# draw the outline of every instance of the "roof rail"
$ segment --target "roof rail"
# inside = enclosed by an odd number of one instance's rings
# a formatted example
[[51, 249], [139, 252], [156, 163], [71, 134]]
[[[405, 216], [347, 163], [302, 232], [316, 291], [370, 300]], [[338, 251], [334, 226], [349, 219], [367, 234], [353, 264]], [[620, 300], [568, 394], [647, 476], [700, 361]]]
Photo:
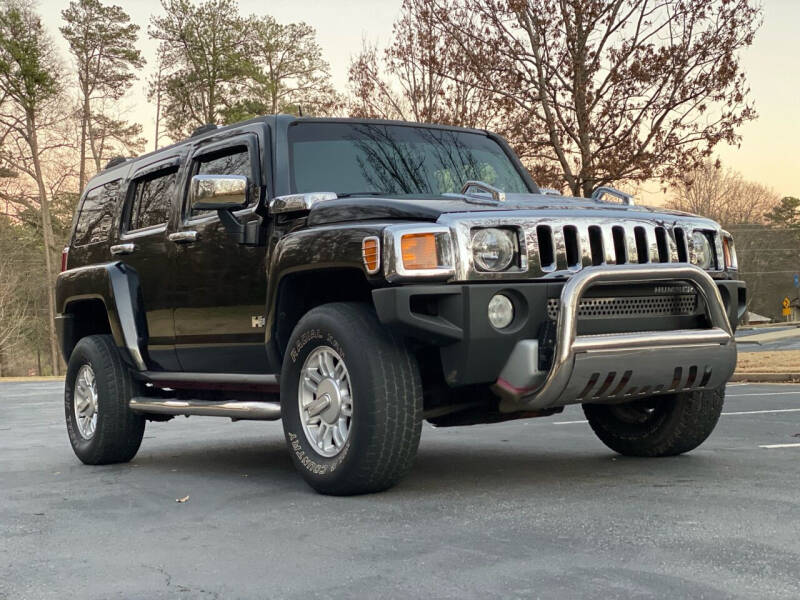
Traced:
[[201, 126], [197, 128], [191, 133], [190, 137], [195, 137], [217, 129], [217, 125], [212, 123], [208, 123]]

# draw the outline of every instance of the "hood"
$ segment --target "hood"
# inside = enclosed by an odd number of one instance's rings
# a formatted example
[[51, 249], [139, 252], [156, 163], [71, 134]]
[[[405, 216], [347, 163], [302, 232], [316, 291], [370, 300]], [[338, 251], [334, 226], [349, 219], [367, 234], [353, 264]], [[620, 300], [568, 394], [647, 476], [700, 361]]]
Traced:
[[324, 201], [317, 204], [311, 209], [307, 221], [309, 225], [321, 225], [341, 222], [371, 220], [392, 220], [435, 221], [445, 213], [469, 213], [517, 211], [528, 211], [546, 216], [556, 213], [563, 217], [565, 211], [574, 211], [575, 216], [603, 218], [623, 218], [627, 216], [643, 219], [651, 218], [660, 221], [669, 221], [693, 215], [664, 208], [656, 208], [608, 203], [582, 198], [537, 194], [508, 194], [504, 202], [453, 194], [436, 197], [426, 196], [406, 196], [398, 198], [364, 196]]

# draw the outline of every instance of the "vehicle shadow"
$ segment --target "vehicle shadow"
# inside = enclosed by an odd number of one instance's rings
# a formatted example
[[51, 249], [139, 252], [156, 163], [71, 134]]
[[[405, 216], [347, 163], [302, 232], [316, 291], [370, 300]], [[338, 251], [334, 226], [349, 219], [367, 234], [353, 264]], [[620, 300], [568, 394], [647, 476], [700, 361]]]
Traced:
[[[435, 439], [423, 443], [411, 472], [401, 484], [389, 492], [404, 495], [438, 495], [464, 492], [506, 490], [550, 492], [568, 487], [583, 489], [586, 494], [613, 486], [660, 488], [702, 481], [712, 483], [724, 476], [720, 457], [706, 453], [658, 459], [622, 457], [602, 448], [593, 449], [557, 448], [546, 442], [502, 447], [496, 444], [485, 444], [480, 447], [469, 447], [463, 440]], [[196, 443], [172, 442], [166, 447], [143, 449], [132, 464], [139, 470], [157, 474], [179, 472], [234, 487], [243, 477], [254, 478], [268, 486], [306, 488], [295, 470], [282, 436], [269, 439], [223, 440], [198, 447]]]

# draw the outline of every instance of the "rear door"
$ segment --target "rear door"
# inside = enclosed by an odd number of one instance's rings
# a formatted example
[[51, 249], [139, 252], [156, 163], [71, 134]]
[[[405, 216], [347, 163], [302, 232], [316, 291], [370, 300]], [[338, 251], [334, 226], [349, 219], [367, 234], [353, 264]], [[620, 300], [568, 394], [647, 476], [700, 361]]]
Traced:
[[[264, 323], [266, 294], [266, 252], [264, 246], [244, 246], [224, 228], [215, 211], [196, 211], [190, 206], [184, 193], [180, 227], [176, 244], [175, 275], [175, 325], [177, 354], [182, 370], [191, 372], [266, 373], [267, 366]], [[239, 175], [248, 177], [248, 206], [234, 213], [241, 223], [259, 219], [256, 209], [265, 192], [261, 169], [262, 162], [258, 136], [254, 133], [246, 133], [198, 148], [191, 159], [185, 192], [192, 175]]]
[[174, 244], [169, 239], [169, 228], [178, 197], [181, 160], [179, 156], [167, 157], [138, 168], [132, 173], [126, 187], [121, 219], [119, 237], [111, 248], [112, 256], [135, 270], [138, 276], [142, 303], [146, 313], [148, 362], [153, 368], [171, 371], [179, 368], [174, 345], [175, 341], [172, 300], [173, 263], [175, 252]]

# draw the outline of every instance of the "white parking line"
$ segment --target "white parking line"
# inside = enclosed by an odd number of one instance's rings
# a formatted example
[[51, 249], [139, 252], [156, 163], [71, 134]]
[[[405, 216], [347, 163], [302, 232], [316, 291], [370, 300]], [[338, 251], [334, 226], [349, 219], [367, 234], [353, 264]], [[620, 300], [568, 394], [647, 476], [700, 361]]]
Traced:
[[737, 415], [760, 414], [776, 413], [795, 412], [800, 412], [800, 408], [792, 408], [790, 409], [782, 409], [760, 410], [748, 411], [730, 412], [726, 412], [720, 413], [725, 416]]
[[576, 420], [574, 421], [567, 421], [555, 422], [552, 424], [557, 425], [578, 424], [583, 424], [588, 423], [588, 420]]
[[800, 448], [800, 443], [791, 443], [789, 444], [780, 444], [764, 445], [760, 445], [759, 448], [770, 449], [793, 448]]
[[791, 395], [800, 395], [800, 391], [793, 392], [771, 392], [755, 393], [733, 394], [726, 394], [726, 398], [738, 397], [755, 396], [768, 396]]

